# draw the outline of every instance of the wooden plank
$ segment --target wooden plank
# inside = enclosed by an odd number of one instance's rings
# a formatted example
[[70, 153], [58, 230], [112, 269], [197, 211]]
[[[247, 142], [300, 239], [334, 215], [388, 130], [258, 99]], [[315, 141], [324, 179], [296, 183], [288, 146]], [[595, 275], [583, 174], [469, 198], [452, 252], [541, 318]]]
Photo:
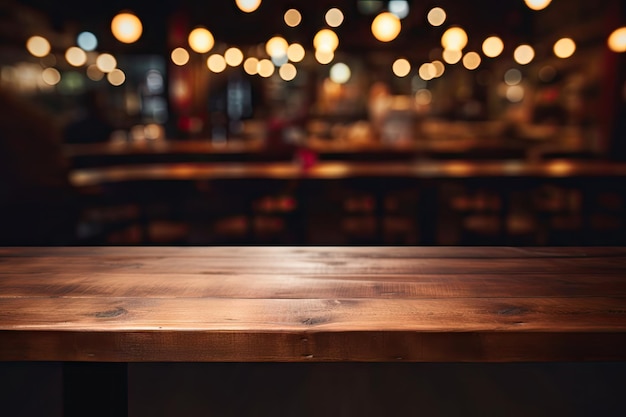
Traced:
[[396, 361], [626, 360], [626, 248], [549, 248], [291, 247], [121, 248], [0, 248], [0, 360], [129, 361]]

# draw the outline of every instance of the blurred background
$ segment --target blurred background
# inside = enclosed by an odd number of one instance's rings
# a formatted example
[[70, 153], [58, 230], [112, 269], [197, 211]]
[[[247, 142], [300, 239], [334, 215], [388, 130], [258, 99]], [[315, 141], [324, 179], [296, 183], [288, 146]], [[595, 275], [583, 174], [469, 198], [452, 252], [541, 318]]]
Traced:
[[254, 0], [152, 2], [135, 0], [85, 1], [2, 0], [0, 12], [0, 245], [408, 244], [418, 245], [625, 245], [626, 239], [626, 8], [621, 0], [525, 0], [427, 1], [320, 0], [313, 2]]

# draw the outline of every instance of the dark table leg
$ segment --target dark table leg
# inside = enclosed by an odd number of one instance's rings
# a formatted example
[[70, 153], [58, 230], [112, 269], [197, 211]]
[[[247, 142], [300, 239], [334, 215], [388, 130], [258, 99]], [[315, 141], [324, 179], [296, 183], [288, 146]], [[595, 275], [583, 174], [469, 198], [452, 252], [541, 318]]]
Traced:
[[126, 417], [128, 413], [128, 392], [127, 363], [64, 362], [63, 367], [63, 385], [64, 417]]

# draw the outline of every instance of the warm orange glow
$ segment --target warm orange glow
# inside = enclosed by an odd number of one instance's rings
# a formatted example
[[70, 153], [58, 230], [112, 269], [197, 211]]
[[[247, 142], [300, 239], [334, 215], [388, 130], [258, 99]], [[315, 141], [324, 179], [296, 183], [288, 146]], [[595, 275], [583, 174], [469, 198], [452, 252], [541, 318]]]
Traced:
[[279, 76], [285, 81], [289, 81], [293, 80], [296, 76], [297, 75], [297, 71], [296, 67], [292, 64], [290, 63], [286, 63], [279, 68]]
[[609, 37], [607, 42], [609, 47], [612, 51], [620, 53], [622, 52], [626, 52], [626, 27], [620, 27], [611, 33]]
[[218, 54], [212, 54], [207, 60], [207, 66], [209, 70], [215, 73], [219, 73], [224, 71], [226, 68], [226, 62], [223, 56]]
[[110, 54], [106, 53], [102, 53], [97, 57], [96, 62], [97, 68], [104, 73], [109, 73], [115, 69], [117, 65], [117, 60]]
[[529, 45], [520, 45], [515, 49], [514, 54], [514, 59], [517, 63], [521, 65], [525, 65], [529, 63], [534, 59], [535, 53], [533, 48]]
[[263, 59], [259, 61], [257, 70], [259, 75], [262, 77], [267, 78], [271, 76], [274, 72], [275, 71], [275, 67], [273, 63], [269, 60], [267, 59]]
[[250, 13], [255, 11], [256, 10], [257, 10], [261, 3], [261, 0], [235, 0], [236, 4], [238, 8], [242, 11], [246, 13]]
[[187, 64], [190, 58], [190, 56], [187, 50], [181, 47], [179, 47], [174, 49], [171, 53], [171, 59], [174, 64], [180, 66]]
[[295, 62], [299, 62], [303, 60], [305, 56], [305, 50], [303, 46], [297, 43], [296, 43], [289, 45], [289, 46], [287, 50], [287, 56], [290, 61]]
[[408, 75], [411, 70], [411, 66], [408, 60], [403, 58], [398, 58], [400, 59], [395, 60], [392, 66], [392, 70], [395, 75], [399, 77], [404, 77]]
[[445, 21], [447, 16], [445, 10], [439, 7], [434, 7], [436, 8], [431, 9], [428, 14], [427, 17], [428, 22], [433, 26], [441, 26]]
[[462, 57], [462, 53], [460, 50], [456, 50], [444, 49], [442, 56], [445, 62], [449, 64], [454, 64], [458, 63], [461, 59]]
[[236, 67], [236, 66], [240, 65], [243, 61], [244, 56], [243, 53], [240, 49], [235, 47], [231, 47], [226, 50], [224, 56], [226, 63], [230, 66]]
[[281, 57], [287, 55], [288, 43], [283, 37], [279, 36], [274, 36], [268, 40], [265, 46], [265, 50], [270, 57]]
[[26, 45], [27, 49], [33, 56], [38, 57], [42, 57], [46, 56], [50, 52], [51, 48], [49, 41], [45, 38], [41, 36], [31, 36], [27, 41]]
[[191, 31], [188, 37], [188, 42], [192, 50], [198, 53], [205, 53], [211, 50], [215, 43], [214, 37], [210, 31], [203, 27], [197, 27]]
[[58, 70], [54, 68], [47, 68], [42, 71], [42, 78], [44, 82], [45, 83], [52, 86], [57, 84], [61, 81], [61, 76]]
[[524, 0], [526, 4], [530, 9], [535, 10], [541, 10], [546, 8], [551, 2], [551, 0]]
[[134, 43], [141, 37], [143, 29], [142, 24], [139, 18], [133, 14], [125, 12], [119, 14], [114, 17], [111, 23], [111, 30], [115, 38], [121, 42], [126, 43]]
[[319, 50], [315, 50], [315, 57], [317, 61], [321, 64], [329, 64], [334, 58], [334, 53], [332, 52], [327, 52]]
[[344, 16], [341, 10], [337, 8], [333, 8], [329, 10], [328, 10], [326, 14], [325, 15], [325, 20], [328, 25], [332, 27], [336, 27], [340, 26], [343, 22], [344, 18]]
[[333, 65], [330, 70], [329, 77], [334, 83], [340, 84], [344, 84], [348, 82], [351, 76], [351, 71], [348, 65], [340, 62]]
[[77, 67], [81, 66], [85, 64], [87, 60], [87, 56], [84, 50], [78, 47], [74, 46], [67, 49], [65, 53], [65, 57], [67, 62], [71, 65]]
[[243, 67], [245, 72], [250, 75], [255, 75], [258, 73], [259, 61], [257, 58], [253, 57], [248, 57], [244, 62]]
[[573, 55], [576, 49], [576, 44], [572, 39], [568, 38], [563, 38], [559, 40], [554, 44], [553, 50], [556, 56], [560, 58], [567, 58]]
[[492, 36], [487, 38], [486, 38], [482, 45], [482, 49], [485, 56], [492, 58], [499, 56], [503, 52], [504, 46], [502, 39], [496, 36]]
[[397, 16], [389, 12], [382, 12], [376, 16], [372, 23], [371, 28], [372, 33], [376, 39], [382, 42], [389, 42], [395, 39], [399, 34], [401, 30], [401, 21]]
[[107, 75], [107, 79], [111, 85], [115, 86], [119, 86], [123, 84], [125, 82], [126, 78], [124, 72], [119, 69], [114, 69], [114, 70], [108, 73]]
[[290, 9], [285, 12], [284, 17], [283, 17], [286, 24], [291, 27], [295, 27], [299, 25], [301, 23], [302, 17], [300, 12], [296, 9]]
[[474, 70], [480, 66], [481, 60], [481, 59], [478, 53], [474, 52], [467, 52], [463, 57], [463, 63], [464, 67], [470, 70]]
[[336, 34], [332, 30], [328, 29], [322, 29], [316, 33], [313, 42], [314, 47], [317, 51], [324, 52], [334, 52], [338, 46], [339, 40]]
[[444, 32], [441, 39], [441, 44], [445, 50], [451, 50], [460, 51], [467, 45], [468, 41], [468, 37], [466, 33], [462, 28], [458, 27], [451, 27]]

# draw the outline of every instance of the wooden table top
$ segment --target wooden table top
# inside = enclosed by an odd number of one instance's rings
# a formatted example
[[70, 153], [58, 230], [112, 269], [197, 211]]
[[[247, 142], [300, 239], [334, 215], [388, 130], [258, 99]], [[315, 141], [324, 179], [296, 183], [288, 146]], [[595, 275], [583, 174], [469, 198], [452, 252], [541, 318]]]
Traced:
[[474, 361], [478, 362], [626, 360], [626, 248], [384, 247], [16, 247], [0, 249], [0, 360], [137, 362], [148, 361], [389, 361]]
[[241, 162], [138, 164], [79, 169], [73, 170], [70, 174], [70, 182], [77, 187], [134, 181], [183, 180], [239, 179], [336, 179], [366, 177], [394, 178], [442, 179], [500, 178], [579, 178], [626, 177], [626, 163], [603, 161], [558, 160], [542, 162], [510, 161], [472, 161], [453, 160], [449, 161], [340, 162], [321, 162], [305, 168], [294, 162]]

